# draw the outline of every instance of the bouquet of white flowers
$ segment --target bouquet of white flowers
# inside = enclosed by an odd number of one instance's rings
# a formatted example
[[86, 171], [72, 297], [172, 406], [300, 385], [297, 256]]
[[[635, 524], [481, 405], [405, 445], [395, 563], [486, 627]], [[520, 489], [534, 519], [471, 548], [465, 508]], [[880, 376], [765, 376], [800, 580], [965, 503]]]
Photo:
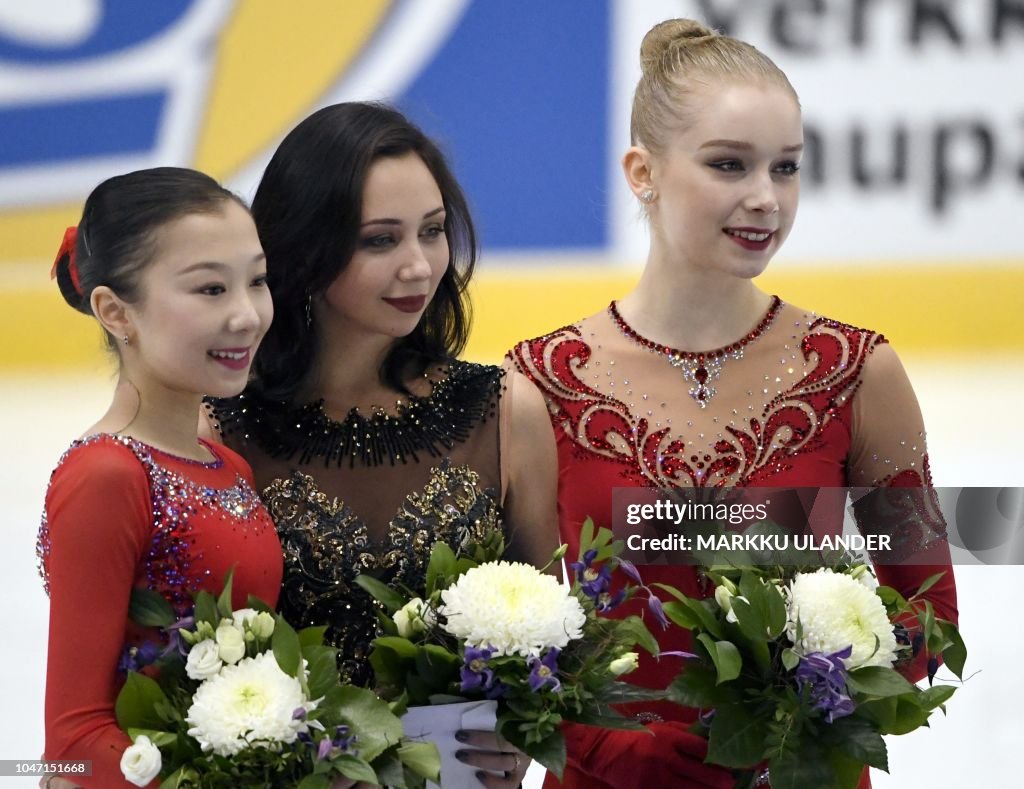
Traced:
[[715, 585], [713, 599], [692, 599], [669, 587], [661, 587], [677, 598], [663, 607], [670, 620], [693, 632], [696, 657], [669, 687], [669, 699], [702, 710], [697, 727], [709, 740], [707, 761], [742, 771], [737, 786], [755, 786], [766, 768], [772, 787], [856, 787], [865, 764], [887, 771], [887, 754], [883, 735], [907, 733], [926, 724], [930, 714], [953, 696], [954, 686], [935, 685], [923, 690], [905, 679], [896, 668], [914, 652], [906, 623], [920, 626], [915, 646], [929, 651], [929, 684], [935, 675], [939, 654], [959, 679], [967, 653], [955, 625], [935, 617], [930, 603], [919, 599], [942, 575], [931, 576], [908, 601], [891, 588], [879, 586], [870, 567], [843, 557], [830, 567], [756, 566], [740, 568], [717, 566], [704, 572]]
[[[440, 704], [480, 699], [496, 701], [498, 731], [504, 738], [560, 777], [565, 765], [565, 744], [558, 725], [564, 720], [616, 728], [639, 728], [637, 721], [620, 716], [610, 704], [664, 696], [616, 680], [637, 666], [636, 646], [656, 654], [658, 644], [638, 616], [612, 620], [599, 614], [635, 591], [626, 587], [612, 600], [606, 590], [621, 544], [612, 542], [610, 532], [603, 528], [595, 535], [588, 520], [581, 543], [579, 565], [594, 569], [594, 578], [580, 579], [570, 587], [533, 566], [500, 560], [505, 544], [498, 532], [456, 554], [444, 543], [435, 544], [429, 561], [425, 590], [403, 594], [371, 577], [361, 576], [357, 581], [387, 609], [379, 618], [384, 635], [376, 639], [370, 658], [381, 696], [412, 705]], [[596, 566], [604, 561], [609, 565], [598, 572]], [[564, 548], [552, 560], [560, 561]]]
[[[369, 690], [340, 684], [333, 649], [322, 645], [323, 628], [308, 628], [298, 633], [257, 598], [249, 598], [250, 608], [231, 611], [231, 576], [218, 599], [204, 591], [197, 595], [193, 615], [176, 621], [170, 605], [157, 593], [146, 590], [133, 591], [131, 617], [141, 625], [163, 627], [169, 638], [162, 653], [149, 646], [127, 650], [121, 666], [129, 672], [115, 705], [118, 722], [134, 741], [122, 756], [121, 769], [127, 781], [143, 787], [160, 775], [163, 787], [291, 787], [327, 789], [335, 776], [391, 786], [419, 786], [438, 775], [439, 758], [433, 745], [403, 740], [401, 721]], [[146, 675], [138, 670], [149, 665]]]

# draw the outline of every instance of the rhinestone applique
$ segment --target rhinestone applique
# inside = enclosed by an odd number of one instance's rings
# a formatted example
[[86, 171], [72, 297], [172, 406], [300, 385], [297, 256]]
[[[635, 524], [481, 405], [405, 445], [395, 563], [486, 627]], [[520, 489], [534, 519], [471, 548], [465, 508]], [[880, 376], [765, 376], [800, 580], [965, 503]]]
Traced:
[[692, 385], [688, 393], [703, 410], [718, 390], [710, 383], [720, 378], [725, 361], [742, 359], [745, 346], [759, 337], [770, 327], [782, 304], [779, 296], [773, 296], [769, 309], [757, 326], [750, 332], [738, 341], [718, 349], [704, 352], [690, 352], [655, 343], [636, 332], [620, 314], [614, 301], [610, 304], [608, 309], [614, 321], [624, 335], [655, 353], [664, 354], [672, 365], [680, 370], [684, 379]]

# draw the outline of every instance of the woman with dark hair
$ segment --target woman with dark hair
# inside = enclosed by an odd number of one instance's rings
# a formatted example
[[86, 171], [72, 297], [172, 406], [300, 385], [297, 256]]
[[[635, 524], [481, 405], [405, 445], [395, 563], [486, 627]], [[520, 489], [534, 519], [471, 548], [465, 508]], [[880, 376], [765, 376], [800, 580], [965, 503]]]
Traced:
[[[272, 523], [252, 486], [252, 470], [234, 451], [197, 437], [196, 414], [204, 394], [232, 396], [244, 388], [254, 354], [274, 312], [266, 280], [264, 255], [249, 211], [235, 196], [201, 173], [175, 167], [133, 172], [104, 181], [88, 196], [80, 225], [68, 229], [53, 271], [67, 304], [98, 319], [119, 362], [119, 382], [109, 411], [64, 453], [50, 479], [37, 551], [50, 602], [45, 711], [46, 735], [45, 759], [92, 761], [92, 776], [73, 778], [84, 787], [130, 786], [118, 765], [131, 742], [115, 721], [115, 700], [128, 669], [151, 663], [161, 648], [156, 634], [127, 620], [132, 588], [143, 587], [160, 592], [182, 616], [197, 590], [219, 591], [233, 566], [233, 606], [241, 609], [251, 593], [273, 604], [277, 599], [282, 571], [281, 548]], [[148, 785], [153, 772], [132, 775], [134, 785]], [[62, 783], [53, 776], [44, 785]]]
[[[211, 413], [225, 441], [249, 460], [286, 552], [280, 611], [298, 626], [328, 624], [327, 641], [337, 648], [342, 676], [359, 684], [373, 681], [367, 655], [376, 632], [376, 605], [353, 581], [359, 573], [370, 573], [391, 584], [422, 590], [431, 547], [440, 540], [456, 548], [498, 527], [506, 531], [507, 558], [544, 566], [557, 544], [554, 444], [541, 395], [519, 374], [458, 360], [470, 329], [466, 290], [476, 257], [476, 238], [465, 198], [436, 145], [396, 110], [378, 104], [348, 103], [323, 108], [299, 124], [282, 142], [265, 171], [253, 202], [253, 213], [265, 251], [277, 316], [256, 359], [254, 380], [240, 397], [212, 401]], [[466, 732], [465, 760], [478, 768], [484, 786], [517, 786], [529, 761], [489, 733]]]

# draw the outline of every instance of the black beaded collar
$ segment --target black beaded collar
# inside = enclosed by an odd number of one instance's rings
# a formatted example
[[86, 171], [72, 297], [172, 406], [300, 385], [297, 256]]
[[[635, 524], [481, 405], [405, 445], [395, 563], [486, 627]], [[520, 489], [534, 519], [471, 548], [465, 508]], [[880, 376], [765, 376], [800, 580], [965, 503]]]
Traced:
[[255, 443], [270, 456], [306, 464], [321, 457], [326, 467], [348, 463], [349, 467], [418, 462], [420, 452], [436, 458], [468, 438], [475, 425], [495, 416], [503, 372], [500, 367], [453, 360], [445, 377], [435, 382], [429, 396], [408, 396], [393, 415], [379, 409], [367, 417], [353, 408], [343, 421], [332, 420], [325, 412], [322, 399], [302, 405], [266, 399], [249, 392], [230, 398], [207, 398], [206, 407], [225, 436], [239, 434]]

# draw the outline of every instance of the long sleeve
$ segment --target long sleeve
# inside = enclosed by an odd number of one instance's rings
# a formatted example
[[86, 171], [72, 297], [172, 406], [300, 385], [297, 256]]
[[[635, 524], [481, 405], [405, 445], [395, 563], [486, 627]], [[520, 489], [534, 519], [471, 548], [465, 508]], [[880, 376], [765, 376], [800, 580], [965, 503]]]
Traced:
[[116, 668], [125, 643], [129, 598], [147, 546], [152, 519], [146, 471], [128, 448], [115, 442], [102, 441], [75, 448], [55, 472], [47, 495], [44, 537], [49, 543], [45, 566], [49, 580], [50, 608], [45, 714], [46, 736], [45, 754], [48, 759], [91, 759], [92, 777], [77, 779], [85, 787], [129, 786], [119, 770], [120, 756], [131, 741], [116, 725], [114, 705], [122, 680]]
[[[903, 561], [875, 566], [880, 583], [893, 587], [906, 597], [912, 596], [929, 576], [939, 573], [944, 575], [924, 596], [933, 606], [937, 617], [956, 622], [958, 617], [955, 581], [945, 534], [945, 524], [933, 496], [922, 415], [909, 380], [895, 352], [885, 343], [875, 348], [865, 364], [860, 389], [854, 394], [851, 445], [848, 468], [851, 485], [884, 490], [874, 494], [876, 503], [866, 502], [855, 505], [859, 527], [870, 532], [886, 531], [892, 535], [895, 552]], [[900, 669], [913, 682], [926, 676], [927, 656], [923, 651], [911, 662]], [[904, 624], [912, 629], [917, 621], [910, 617]]]

